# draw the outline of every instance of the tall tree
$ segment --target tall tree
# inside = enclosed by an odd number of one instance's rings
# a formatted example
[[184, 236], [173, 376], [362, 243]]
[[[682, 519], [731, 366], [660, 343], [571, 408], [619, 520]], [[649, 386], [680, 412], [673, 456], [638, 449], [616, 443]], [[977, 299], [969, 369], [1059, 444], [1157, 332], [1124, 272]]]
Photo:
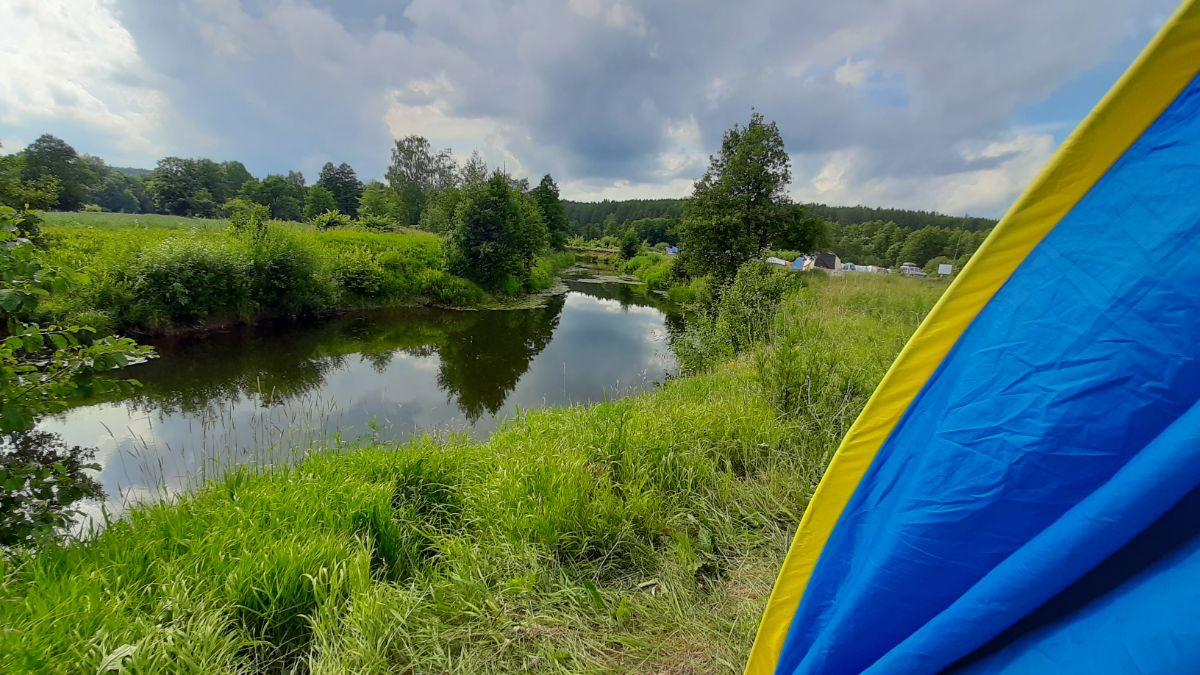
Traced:
[[428, 139], [415, 134], [396, 140], [392, 149], [391, 160], [386, 176], [389, 186], [401, 196], [407, 211], [404, 225], [414, 226], [418, 224], [429, 192], [455, 186], [457, 170], [449, 149], [434, 153]]
[[334, 195], [324, 186], [319, 183], [310, 187], [306, 192], [304, 204], [304, 216], [306, 220], [310, 220], [328, 211], [338, 210]]
[[52, 176], [44, 176], [36, 179], [28, 180], [22, 178], [26, 158], [20, 154], [11, 155], [0, 155], [0, 205], [6, 205], [15, 208], [47, 209], [55, 205], [58, 199], [59, 180]]
[[271, 217], [280, 220], [297, 220], [301, 218], [305, 195], [304, 189], [298, 186], [296, 181], [281, 175], [269, 175], [262, 182], [250, 181], [243, 188], [243, 195], [253, 201], [268, 206], [271, 212]]
[[451, 239], [453, 266], [456, 274], [472, 280], [489, 289], [499, 289], [508, 277], [515, 272], [520, 260], [520, 254], [515, 244], [522, 214], [515, 195], [504, 175], [497, 172], [477, 191], [471, 195]]
[[241, 161], [227, 161], [220, 164], [223, 186], [223, 193], [226, 200], [234, 197], [240, 192], [243, 185], [248, 181], [252, 180], [253, 176], [247, 169]]
[[288, 183], [297, 188], [302, 189], [306, 188], [306, 180], [302, 172], [289, 170], [284, 178]]
[[741, 264], [770, 246], [780, 223], [784, 220], [789, 202], [785, 192], [790, 179], [790, 161], [777, 125], [767, 121], [755, 110], [746, 126], [736, 125], [724, 134], [720, 151], [711, 157], [707, 171], [695, 185], [693, 196], [681, 226], [683, 245], [689, 270], [702, 274], [712, 273], [724, 278], [731, 278]]
[[202, 186], [190, 160], [176, 157], [166, 157], [159, 160], [146, 185], [148, 192], [152, 195], [156, 210], [173, 215], [191, 215], [192, 198]]
[[478, 150], [475, 150], [461, 168], [459, 174], [459, 181], [462, 186], [468, 189], [473, 189], [479, 187], [488, 180], [488, 168], [486, 162]]
[[377, 181], [372, 181], [365, 186], [359, 202], [359, 215], [386, 219], [398, 224], [405, 222], [407, 211], [399, 194], [387, 185]]
[[335, 201], [337, 210], [352, 217], [357, 217], [360, 199], [363, 192], [363, 184], [359, 180], [353, 168], [345, 162], [335, 167], [331, 162], [327, 162], [323, 167], [316, 185], [320, 185], [331, 193]]
[[24, 159], [21, 179], [27, 181], [36, 181], [51, 178], [58, 180], [59, 189], [54, 207], [60, 210], [77, 210], [81, 208], [87, 195], [92, 174], [80, 160], [76, 150], [64, 141], [50, 134], [42, 134], [22, 152]]
[[92, 192], [92, 198], [95, 203], [107, 211], [129, 213], [141, 213], [141, 203], [135, 191], [135, 180], [116, 171], [110, 171]]
[[564, 207], [559, 196], [559, 189], [551, 175], [546, 174], [531, 192], [539, 207], [543, 216], [548, 233], [548, 242], [551, 247], [560, 250], [565, 247], [569, 232], [569, 224]]

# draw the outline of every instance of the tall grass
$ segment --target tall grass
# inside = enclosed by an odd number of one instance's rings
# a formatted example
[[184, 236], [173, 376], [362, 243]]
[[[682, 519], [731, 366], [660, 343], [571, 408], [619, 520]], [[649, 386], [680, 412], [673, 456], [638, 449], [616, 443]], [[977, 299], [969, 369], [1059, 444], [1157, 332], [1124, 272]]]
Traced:
[[632, 275], [646, 283], [651, 290], [666, 290], [677, 282], [673, 270], [675, 258], [655, 251], [644, 251], [621, 264], [621, 271]]
[[0, 671], [91, 672], [120, 666], [133, 672], [527, 672], [739, 672], [789, 538], [844, 428], [937, 295], [930, 286], [861, 275], [836, 279], [810, 278], [784, 294], [760, 340], [698, 374], [616, 402], [524, 413], [504, 424], [487, 443], [425, 438], [397, 447], [369, 447], [347, 454], [320, 453], [296, 465], [267, 470], [235, 469], [176, 503], [143, 506], [90, 540], [53, 546], [0, 563]]

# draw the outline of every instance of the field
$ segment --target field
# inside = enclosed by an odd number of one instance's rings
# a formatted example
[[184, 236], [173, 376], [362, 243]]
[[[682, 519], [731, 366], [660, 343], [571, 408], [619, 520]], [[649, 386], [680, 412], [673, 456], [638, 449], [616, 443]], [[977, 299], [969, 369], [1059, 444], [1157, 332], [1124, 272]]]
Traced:
[[838, 442], [912, 331], [935, 301], [942, 287], [905, 279], [856, 275], [837, 278], [768, 275], [727, 296], [711, 329], [694, 342], [693, 375], [670, 382], [660, 390], [598, 405], [533, 411], [509, 421], [487, 443], [422, 441], [343, 452], [317, 451], [297, 465], [259, 472], [235, 471], [176, 503], [143, 507], [88, 541], [47, 546], [36, 555], [0, 563], [0, 670], [7, 672], [94, 672], [123, 667], [131, 672], [271, 672], [295, 670], [319, 673], [568, 672], [739, 672], [792, 531]]
[[[378, 232], [348, 229], [317, 231], [301, 223], [272, 222], [263, 235], [255, 236], [230, 232], [227, 221], [166, 216], [99, 213], [48, 213], [42, 226], [51, 263], [84, 272], [84, 283], [74, 293], [45, 304], [50, 321], [92, 326], [100, 330], [160, 332], [274, 316], [302, 316], [336, 308], [383, 304], [432, 303], [449, 306], [478, 306], [488, 301], [487, 294], [468, 281], [450, 274], [440, 238], [422, 231]], [[558, 270], [571, 263], [560, 256], [547, 256], [535, 266], [531, 290], [549, 286]]]
[[[45, 226], [86, 227], [100, 229], [171, 229], [217, 231], [224, 230], [228, 225], [227, 219], [210, 219], [154, 214], [138, 214], [87, 212], [46, 212], [41, 214]], [[290, 226], [305, 227], [300, 223], [288, 222]]]

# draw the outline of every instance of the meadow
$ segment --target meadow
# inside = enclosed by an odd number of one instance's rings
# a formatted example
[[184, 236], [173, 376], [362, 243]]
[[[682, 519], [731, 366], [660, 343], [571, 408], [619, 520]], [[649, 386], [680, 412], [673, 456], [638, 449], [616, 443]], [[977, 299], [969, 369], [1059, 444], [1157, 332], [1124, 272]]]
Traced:
[[[87, 213], [46, 213], [42, 228], [46, 245], [44, 256], [54, 265], [82, 271], [84, 283], [77, 290], [46, 303], [47, 318], [62, 323], [88, 325], [103, 331], [163, 332], [278, 316], [306, 316], [333, 309], [388, 304], [432, 304], [454, 307], [477, 307], [492, 300], [479, 286], [449, 273], [443, 243], [435, 234], [414, 230], [380, 232], [343, 228], [320, 231], [303, 223], [272, 221], [261, 233], [237, 233], [223, 220], [137, 214]], [[571, 263], [570, 256], [547, 254], [537, 261], [526, 290], [535, 291], [551, 286], [557, 272]]]
[[936, 300], [943, 286], [900, 278], [773, 271], [759, 265], [744, 268], [722, 301], [679, 342], [689, 374], [650, 392], [600, 404], [526, 412], [504, 424], [485, 444], [459, 437], [338, 451], [316, 448], [298, 464], [260, 470], [236, 469], [177, 502], [142, 506], [92, 538], [55, 544], [0, 562], [0, 670], [7, 672], [359, 672], [740, 672], [788, 541], [837, 444], [904, 343]]

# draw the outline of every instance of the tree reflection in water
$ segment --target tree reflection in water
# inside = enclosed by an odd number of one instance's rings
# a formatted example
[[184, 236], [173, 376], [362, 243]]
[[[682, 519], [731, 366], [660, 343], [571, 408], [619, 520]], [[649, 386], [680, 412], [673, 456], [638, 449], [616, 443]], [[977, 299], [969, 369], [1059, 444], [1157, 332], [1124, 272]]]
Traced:
[[98, 470], [100, 466], [91, 462], [95, 453], [94, 449], [67, 445], [59, 435], [42, 431], [26, 431], [0, 435], [0, 548], [33, 544], [38, 537], [69, 527], [79, 513], [75, 505], [82, 499], [100, 499], [105, 495], [102, 487], [86, 470]]
[[566, 299], [557, 295], [542, 308], [505, 311], [446, 311], [430, 309], [395, 309], [346, 314], [301, 326], [294, 322], [273, 322], [207, 335], [164, 339], [156, 345], [163, 357], [130, 372], [144, 384], [127, 403], [140, 411], [197, 414], [245, 396], [257, 396], [262, 405], [270, 406], [321, 389], [330, 373], [345, 367], [347, 355], [358, 354], [376, 373], [383, 373], [398, 353], [419, 357], [439, 356], [438, 383], [471, 423], [485, 413], [496, 413], [534, 358], [550, 342]]

